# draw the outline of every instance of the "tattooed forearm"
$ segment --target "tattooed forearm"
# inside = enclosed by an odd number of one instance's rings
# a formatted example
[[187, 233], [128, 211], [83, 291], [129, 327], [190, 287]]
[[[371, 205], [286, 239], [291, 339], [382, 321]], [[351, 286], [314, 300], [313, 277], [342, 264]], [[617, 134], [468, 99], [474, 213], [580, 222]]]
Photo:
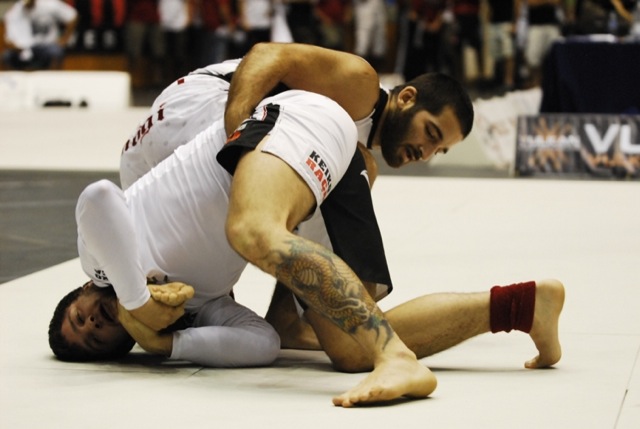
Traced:
[[304, 240], [293, 239], [287, 242], [287, 251], [277, 251], [277, 257], [271, 259], [277, 262], [275, 268], [276, 277], [304, 300], [310, 307], [329, 318], [345, 332], [352, 333], [359, 327], [376, 332], [378, 336], [385, 335], [387, 341], [391, 335], [391, 329], [373, 300], [367, 293], [361, 282], [348, 266], [335, 255], [323, 247]]

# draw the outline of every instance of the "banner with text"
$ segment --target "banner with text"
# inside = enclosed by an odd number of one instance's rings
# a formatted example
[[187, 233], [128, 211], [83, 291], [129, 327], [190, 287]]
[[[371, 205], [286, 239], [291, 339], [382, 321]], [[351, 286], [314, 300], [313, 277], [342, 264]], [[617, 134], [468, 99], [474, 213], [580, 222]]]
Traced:
[[578, 114], [544, 114], [532, 116], [522, 116], [518, 117], [515, 169], [516, 173], [521, 176], [573, 174], [582, 174], [603, 177], [640, 179], [640, 115]]

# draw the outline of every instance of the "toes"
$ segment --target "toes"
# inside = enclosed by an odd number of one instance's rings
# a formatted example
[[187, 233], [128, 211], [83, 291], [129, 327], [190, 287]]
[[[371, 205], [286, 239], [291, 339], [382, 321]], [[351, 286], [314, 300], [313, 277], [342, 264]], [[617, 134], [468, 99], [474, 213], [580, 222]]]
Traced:
[[172, 292], [168, 294], [167, 299], [169, 305], [176, 305], [178, 302], [178, 296], [176, 293]]
[[548, 368], [552, 366], [557, 363], [559, 359], [551, 359], [550, 360], [548, 356], [547, 359], [542, 359], [539, 355], [534, 358], [526, 362], [525, 363], [525, 368], [530, 369], [537, 369]]
[[348, 392], [344, 394], [337, 397], [333, 398], [333, 404], [336, 406], [340, 406], [344, 408], [349, 408], [359, 403], [363, 400], [361, 396], [362, 395], [358, 395]]
[[536, 357], [526, 362], [525, 363], [525, 368], [530, 369], [534, 369], [538, 368], [538, 364], [539, 356], [536, 356]]
[[193, 287], [188, 285], [185, 285], [184, 289], [183, 287], [183, 291], [188, 300], [189, 299], [193, 297], [195, 293], [195, 291]]
[[370, 391], [356, 392], [348, 392], [344, 394], [337, 397], [333, 398], [333, 404], [345, 408], [349, 408], [358, 405], [358, 404], [373, 403], [379, 400], [382, 394], [383, 390], [377, 388]]
[[351, 406], [350, 402], [343, 396], [338, 396], [340, 397], [334, 397], [332, 401], [334, 406], [349, 407]]

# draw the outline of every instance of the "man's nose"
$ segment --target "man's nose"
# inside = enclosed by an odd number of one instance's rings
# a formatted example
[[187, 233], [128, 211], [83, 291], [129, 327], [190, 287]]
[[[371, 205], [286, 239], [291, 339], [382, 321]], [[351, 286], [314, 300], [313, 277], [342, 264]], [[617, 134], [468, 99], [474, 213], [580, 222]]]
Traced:
[[93, 315], [90, 315], [87, 320], [89, 323], [91, 325], [98, 329], [102, 327], [102, 321], [100, 318]]
[[421, 150], [421, 161], [426, 161], [430, 159], [434, 153], [434, 150], [435, 149], [422, 147]]

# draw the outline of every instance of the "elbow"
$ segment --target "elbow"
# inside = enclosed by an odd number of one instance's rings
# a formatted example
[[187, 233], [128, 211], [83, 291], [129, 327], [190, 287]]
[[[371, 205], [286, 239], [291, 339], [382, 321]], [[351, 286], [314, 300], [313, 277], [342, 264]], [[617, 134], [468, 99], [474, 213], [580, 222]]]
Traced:
[[269, 236], [264, 229], [258, 227], [257, 223], [243, 217], [239, 218], [231, 217], [227, 221], [225, 227], [226, 238], [232, 249], [245, 259], [258, 266], [261, 266], [259, 262], [268, 254], [273, 245]]
[[280, 48], [279, 44], [270, 42], [258, 42], [251, 47], [245, 56], [258, 56], [262, 57], [263, 56], [272, 57]]
[[105, 206], [113, 195], [119, 191], [119, 188], [113, 183], [105, 179], [102, 179], [87, 186], [82, 192], [78, 200], [76, 211], [77, 216], [86, 213], [92, 214], [93, 211], [106, 209]]

